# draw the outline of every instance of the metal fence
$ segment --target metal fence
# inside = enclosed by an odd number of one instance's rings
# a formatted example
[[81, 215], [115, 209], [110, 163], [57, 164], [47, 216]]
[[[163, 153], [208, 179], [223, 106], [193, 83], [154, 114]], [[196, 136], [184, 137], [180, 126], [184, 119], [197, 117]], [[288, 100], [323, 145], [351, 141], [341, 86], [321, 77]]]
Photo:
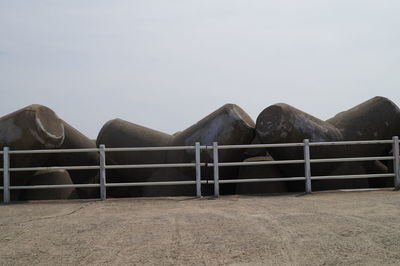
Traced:
[[[219, 184], [236, 183], [243, 183], [289, 181], [305, 181], [305, 193], [311, 193], [312, 189], [312, 180], [343, 179], [393, 177], [395, 189], [400, 189], [400, 169], [399, 138], [396, 136], [389, 140], [351, 141], [329, 142], [311, 142], [307, 139], [300, 143], [259, 144], [237, 145], [219, 145], [215, 141], [212, 146], [201, 145], [197, 141], [194, 146], [147, 147], [119, 148], [106, 148], [105, 145], [100, 145], [99, 148], [79, 149], [22, 150], [11, 150], [6, 146], [0, 153], [3, 157], [3, 166], [0, 170], [3, 174], [3, 185], [0, 189], [3, 190], [4, 203], [10, 202], [10, 191], [21, 189], [41, 189], [74, 188], [100, 188], [100, 198], [105, 201], [107, 193], [107, 187], [150, 186], [175, 185], [196, 185], [196, 196], [201, 197], [201, 184], [214, 184], [214, 196], [219, 197]], [[38, 171], [41, 170], [99, 170], [100, 178], [99, 184], [75, 184], [53, 185], [13, 186], [10, 185], [10, 172], [31, 171]], [[160, 168], [175, 168], [177, 167], [184, 167], [195, 168], [196, 175], [195, 180], [159, 182], [106, 183], [106, 169]], [[64, 153], [80, 153], [82, 152], [95, 152], [99, 153], [99, 165], [81, 166], [26, 167], [22, 168], [10, 168], [10, 154], [17, 154]], [[179, 150], [195, 150], [195, 163], [138, 164], [122, 165], [106, 165], [106, 152], [120, 152], [175, 151]], [[262, 165], [281, 165], [283, 164], [304, 164], [304, 176], [294, 177], [287, 177], [243, 179], [229, 179], [219, 180], [219, 167]], [[218, 157], [219, 150], [261, 148], [287, 148], [290, 147], [303, 147], [304, 158], [299, 160], [288, 160], [245, 162], [219, 162]], [[394, 173], [374, 174], [346, 175], [315, 176], [311, 176], [311, 163], [318, 163], [347, 162], [375, 161], [376, 160], [382, 161], [393, 160]], [[392, 144], [393, 156], [366, 157], [336, 158], [316, 159], [311, 159], [310, 147], [319, 146], [362, 145], [367, 145], [370, 144]], [[202, 180], [201, 175], [201, 167], [213, 167], [213, 180]], [[213, 163], [205, 163], [201, 161], [201, 150], [212, 150], [213, 154]]]

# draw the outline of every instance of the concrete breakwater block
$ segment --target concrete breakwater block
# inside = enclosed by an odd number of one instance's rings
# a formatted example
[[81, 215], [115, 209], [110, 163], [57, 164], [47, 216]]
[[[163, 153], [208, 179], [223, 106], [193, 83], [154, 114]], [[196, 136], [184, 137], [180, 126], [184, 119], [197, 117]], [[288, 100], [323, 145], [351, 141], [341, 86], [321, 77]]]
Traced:
[[[54, 111], [43, 105], [31, 105], [0, 118], [0, 142], [1, 148], [7, 146], [14, 150], [58, 149], [96, 148], [96, 144], [77, 130], [64, 121], [59, 118]], [[94, 152], [92, 153], [54, 153], [32, 154], [14, 154], [10, 155], [11, 167], [62, 166], [99, 165], [98, 153]], [[70, 172], [73, 183], [90, 183], [98, 171], [96, 170], [79, 170]], [[12, 172], [10, 176], [11, 185], [25, 185], [34, 173], [32, 172]], [[90, 197], [90, 193], [94, 189], [78, 189], [81, 197]], [[11, 193], [12, 199], [18, 199], [21, 191], [16, 190]]]
[[[273, 182], [267, 182], [245, 183], [238, 183], [236, 187], [235, 194], [257, 194], [274, 193], [287, 192], [286, 182], [275, 181]], [[277, 165], [253, 165], [251, 166], [241, 166], [239, 172], [238, 179], [277, 178], [284, 177]], [[273, 161], [273, 158], [270, 156], [259, 156], [250, 158], [244, 160], [244, 162], [252, 162]]]
[[[393, 102], [386, 98], [382, 97], [375, 97], [346, 111], [341, 112], [326, 121], [338, 128], [341, 132], [344, 140], [348, 141], [355, 140], [387, 140], [400, 134], [400, 110]], [[353, 156], [380, 156], [388, 153], [391, 149], [391, 144], [383, 145], [377, 145], [354, 145], [346, 147], [346, 154]]]
[[[340, 130], [345, 141], [360, 140], [388, 140], [400, 134], [400, 109], [393, 102], [386, 98], [377, 96], [366, 101], [346, 111], [341, 112], [326, 121]], [[358, 157], [381, 156], [390, 156], [389, 152], [393, 144], [372, 144], [370, 145], [348, 145], [343, 146], [343, 152], [341, 157]], [[384, 172], [383, 166], [375, 161], [370, 161], [363, 164], [366, 173], [373, 173]], [[379, 178], [375, 179], [369, 179], [370, 187], [384, 187], [391, 183], [387, 178]], [[351, 165], [356, 163], [347, 163]]]
[[[46, 200], [69, 199], [75, 199], [79, 198], [76, 188], [53, 188], [51, 189], [35, 189], [23, 190], [21, 199], [26, 200]], [[68, 172], [64, 170], [50, 170], [48, 171], [40, 171], [36, 172], [28, 182], [27, 185], [31, 186], [40, 185], [57, 185], [64, 184], [68, 185], [73, 183]]]
[[[131, 147], [155, 147], [170, 146], [172, 139], [171, 135], [145, 127], [120, 119], [115, 119], [107, 122], [102, 128], [97, 138], [97, 146], [103, 144], [108, 148]], [[120, 152], [107, 152], [106, 155], [107, 164], [116, 164], [120, 165], [135, 164], [160, 164], [166, 161], [166, 151], [154, 151], [128, 152], [122, 151]], [[145, 182], [153, 173], [157, 171], [157, 168], [144, 168], [142, 169], [131, 169], [107, 170], [107, 182]], [[135, 196], [141, 196], [141, 187], [126, 187], [124, 188], [109, 189], [111, 195], [116, 197]]]
[[[301, 143], [304, 139], [308, 139], [312, 142], [335, 141], [340, 141], [342, 138], [341, 132], [336, 128], [330, 124], [304, 112], [287, 104], [279, 103], [268, 107], [261, 112], [256, 121], [256, 134], [262, 143]], [[267, 150], [275, 160], [302, 160], [304, 157], [303, 147], [289, 147], [287, 148], [271, 148]], [[312, 158], [325, 158], [334, 157], [341, 148], [339, 147], [311, 147], [311, 152]], [[295, 177], [304, 176], [304, 164], [291, 164], [278, 166], [284, 174], [289, 177]], [[329, 174], [332, 170], [336, 168], [338, 164], [319, 164], [312, 167], [312, 174], [317, 175], [324, 175]], [[302, 181], [291, 182], [288, 184], [290, 191], [300, 191], [304, 190], [304, 185]]]
[[[78, 153], [58, 153], [50, 154], [51, 156], [48, 160], [46, 166], [99, 166], [99, 156], [98, 152], [80, 152]], [[66, 122], [62, 120], [64, 128], [64, 142], [57, 148], [62, 149], [75, 149], [96, 148], [96, 143]], [[86, 184], [93, 183], [96, 175], [98, 175], [98, 170], [68, 170], [70, 176], [74, 184]], [[98, 189], [94, 188], [77, 188], [80, 198], [92, 198], [98, 196]]]
[[[392, 137], [400, 134], [400, 110], [393, 102], [386, 98], [377, 96], [350, 109], [339, 113], [326, 121], [340, 130], [344, 140], [372, 140], [391, 139]], [[381, 147], [374, 145], [356, 145], [358, 146], [353, 146], [352, 153], [357, 154], [363, 153], [370, 154], [382, 154], [386, 147], [385, 146]]]
[[[191, 184], [189, 185], [171, 185], [165, 186], [167, 185], [155, 186], [144, 186], [142, 189], [142, 196], [148, 197], [171, 196], [196, 196], [196, 185]], [[159, 169], [148, 178], [145, 182], [159, 182], [182, 181], [186, 181], [190, 180], [195, 181], [195, 178], [186, 176], [180, 171], [175, 168], [170, 168], [168, 169], [164, 168]]]
[[[352, 140], [372, 140], [389, 139], [400, 133], [400, 112], [398, 107], [391, 101], [383, 97], [375, 97], [347, 111], [339, 113], [333, 118], [323, 121], [286, 104], [275, 104], [263, 110], [256, 120], [256, 134], [262, 143], [288, 143], [301, 142], [307, 138], [312, 142]], [[324, 158], [359, 157], [374, 156], [385, 156], [390, 145], [350, 145], [311, 147], [311, 159]], [[355, 162], [337, 163], [324, 163], [312, 164], [311, 170], [312, 176], [320, 176], [333, 174], [337, 175], [364, 174], [376, 172], [372, 162], [362, 163]], [[316, 181], [314, 187], [318, 189], [333, 189], [341, 186], [354, 188], [365, 187], [369, 182], [365, 180], [332, 180], [328, 181]], [[303, 148], [272, 148], [267, 150], [275, 160], [289, 160], [304, 159]], [[304, 164], [280, 166], [285, 176], [304, 176]], [[288, 188], [295, 191], [303, 189], [299, 182], [298, 186]], [[380, 186], [379, 181], [375, 180], [374, 185]]]
[[[197, 141], [204, 145], [211, 145], [216, 140], [219, 145], [236, 144], [248, 144], [254, 139], [254, 121], [239, 106], [232, 104], [227, 104], [218, 109], [185, 130], [178, 132], [172, 136], [151, 130], [147, 136], [151, 138], [147, 146], [194, 146]], [[143, 172], [141, 176], [146, 177], [143, 181], [159, 182], [162, 181], [178, 181], [195, 180], [195, 168], [174, 168], [172, 169], [158, 169], [157, 171]], [[148, 186], [144, 187], [136, 193], [146, 196], [150, 196], [196, 195], [195, 185], [178, 185], [174, 186]], [[186, 150], [153, 153], [153, 157], [147, 159], [142, 162], [164, 163], [191, 163], [195, 161], [195, 152], [191, 149]], [[244, 158], [243, 150], [221, 150], [219, 153], [219, 162], [236, 161], [241, 162]], [[238, 167], [229, 167], [231, 168], [220, 169], [220, 178], [237, 178]], [[202, 167], [202, 176], [203, 180], [209, 180], [213, 179], [213, 174], [212, 169]], [[212, 162], [212, 151], [201, 151], [202, 162], [208, 163]], [[233, 194], [235, 185], [221, 185], [221, 193]], [[137, 133], [126, 130], [126, 135], [131, 137], [128, 139], [138, 141], [136, 135], [142, 136], [144, 132]], [[208, 195], [212, 193], [212, 187], [209, 185], [203, 185], [203, 195]], [[104, 133], [100, 133], [97, 143], [107, 143], [103, 138]], [[138, 146], [138, 143], [123, 143], [122, 145], [127, 145]], [[116, 157], [111, 157], [117, 162], [122, 161]], [[156, 141], [157, 145], [153, 145]], [[142, 146], [143, 141], [140, 142]]]
[[[274, 104], [264, 109], [259, 115], [255, 123], [245, 111], [235, 104], [225, 104], [188, 128], [171, 135], [119, 119], [108, 121], [102, 128], [95, 142], [58, 117], [54, 111], [42, 105], [31, 105], [0, 118], [0, 148], [7, 146], [14, 150], [51, 149], [71, 149], [94, 148], [103, 143], [108, 148], [131, 147], [194, 146], [196, 142], [209, 146], [216, 142], [220, 145], [231, 145], [266, 143], [298, 143], [308, 138], [312, 142], [391, 139], [394, 135], [400, 135], [400, 109], [391, 101], [383, 97], [375, 97], [324, 121], [284, 103]], [[107, 183], [182, 181], [195, 180], [195, 167], [166, 168], [107, 169]], [[178, 151], [134, 151], [106, 152], [107, 165], [183, 163], [193, 163], [195, 159], [194, 148]], [[15, 154], [10, 155], [11, 167], [100, 165], [98, 152], [85, 152], [83, 153]], [[303, 147], [291, 148], [249, 149], [222, 149], [218, 150], [219, 162], [234, 162], [268, 160], [300, 160], [304, 158]], [[269, 177], [275, 175], [289, 177], [304, 177], [304, 163], [274, 166], [270, 165], [242, 167], [234, 166], [219, 166], [220, 180], [242, 178]], [[311, 176], [387, 173], [392, 166], [390, 162], [369, 161], [371, 162], [315, 163], [311, 164]], [[392, 144], [378, 145], [350, 145], [311, 147], [311, 159], [328, 158], [383, 156], [390, 155]], [[112, 197], [143, 196], [162, 196], [195, 195], [195, 184], [179, 186], [155, 186], [107, 188], [108, 195]], [[221, 184], [220, 194], [247, 193], [268, 193], [276, 191], [304, 191], [304, 181], [283, 183]], [[373, 179], [335, 180], [313, 180], [313, 190], [345, 188], [378, 187], [393, 185], [392, 179]], [[98, 183], [99, 170], [71, 170], [66, 172], [73, 184]], [[16, 186], [30, 184], [33, 175], [48, 175], [44, 173], [24, 172], [11, 172], [11, 185]], [[80, 198], [99, 197], [99, 188], [88, 189], [76, 189]], [[201, 151], [201, 162], [206, 163], [213, 163], [213, 151], [209, 149]], [[213, 180], [213, 167], [201, 167], [202, 180]], [[213, 194], [213, 184], [202, 185], [203, 196]], [[11, 193], [13, 201], [22, 197], [20, 190], [15, 190]], [[60, 178], [52, 178], [51, 185], [67, 180]], [[60, 176], [60, 173], [51, 173], [52, 176]]]
[[[58, 116], [50, 109], [44, 106], [33, 104], [4, 116], [0, 118], [0, 148], [9, 147], [13, 150], [51, 149], [59, 147], [64, 140], [64, 127], [62, 122]], [[32, 167], [45, 165], [51, 156], [48, 154], [12, 154], [10, 157], [10, 167]], [[14, 186], [25, 185], [27, 181], [34, 172], [12, 172], [10, 175], [10, 183]], [[19, 198], [20, 190], [15, 190], [11, 195], [11, 199], [15, 200]], [[0, 184], [3, 184], [3, 177], [1, 172]], [[3, 166], [3, 159], [1, 155], [0, 162]]]
[[[180, 132], [173, 136], [172, 146], [189, 145], [193, 146], [195, 142], [199, 142], [203, 145], [213, 146], [213, 142], [218, 142], [218, 145], [241, 144], [250, 144], [254, 138], [254, 122], [244, 110], [235, 104], [226, 104], [188, 128]], [[233, 162], [231, 161], [241, 162], [245, 157], [243, 149], [232, 149], [228, 150], [219, 150], [219, 162]], [[195, 158], [194, 150], [188, 150], [184, 151], [174, 151], [168, 152], [167, 159], [170, 162], [193, 162]], [[237, 178], [238, 171], [238, 167], [220, 167], [220, 179], [226, 179]], [[208, 150], [201, 152], [202, 162], [210, 163], [213, 159], [212, 150]], [[221, 194], [233, 194], [234, 190], [235, 184], [225, 184], [221, 186]], [[205, 168], [202, 173], [203, 179], [212, 180], [213, 176], [211, 168]], [[186, 176], [190, 176], [194, 177], [195, 173], [194, 169], [182, 169], [178, 169]]]
[[64, 127], [60, 118], [50, 109], [44, 106], [34, 104], [21, 109], [0, 118], [0, 143], [1, 147], [8, 146], [18, 150], [25, 149], [32, 149], [55, 148], [59, 147], [64, 142]]
[[[64, 140], [64, 126], [60, 118], [50, 109], [44, 106], [38, 105], [31, 105], [0, 118], [0, 148], [7, 147], [6, 146], [13, 150], [23, 150], [50, 149], [57, 148], [61, 146]], [[19, 154], [17, 155], [11, 155], [11, 159], [10, 162], [13, 167], [19, 167], [42, 166], [50, 158], [49, 154]]]

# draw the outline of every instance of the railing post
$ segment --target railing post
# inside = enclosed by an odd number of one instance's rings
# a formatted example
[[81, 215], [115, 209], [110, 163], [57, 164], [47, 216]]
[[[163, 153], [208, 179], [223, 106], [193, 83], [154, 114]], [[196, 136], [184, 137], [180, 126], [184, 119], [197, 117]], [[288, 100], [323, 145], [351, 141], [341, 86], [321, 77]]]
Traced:
[[394, 178], [394, 184], [395, 190], [399, 190], [400, 188], [400, 165], [399, 144], [399, 138], [398, 136], [394, 136], [393, 139], [393, 150], [392, 148], [393, 154], [393, 160]]
[[99, 147], [100, 166], [100, 194], [101, 200], [106, 200], [106, 167], [105, 169], [106, 164], [105, 145], [101, 144]]
[[3, 150], [3, 202], [5, 203], [9, 203], [10, 201], [10, 188], [9, 190], [10, 182], [9, 162], [9, 147], [4, 147]]
[[219, 197], [219, 175], [218, 156], [218, 144], [217, 142], [213, 142], [213, 161], [214, 179], [214, 195], [215, 197]]
[[311, 181], [311, 173], [310, 154], [309, 139], [304, 139], [303, 144], [304, 142], [304, 160], [305, 178], [305, 191], [306, 193], [310, 193], [312, 192]]
[[200, 144], [201, 143], [197, 142], [195, 144], [195, 155], [196, 173], [196, 195], [197, 197], [201, 197], [201, 163], [200, 148]]

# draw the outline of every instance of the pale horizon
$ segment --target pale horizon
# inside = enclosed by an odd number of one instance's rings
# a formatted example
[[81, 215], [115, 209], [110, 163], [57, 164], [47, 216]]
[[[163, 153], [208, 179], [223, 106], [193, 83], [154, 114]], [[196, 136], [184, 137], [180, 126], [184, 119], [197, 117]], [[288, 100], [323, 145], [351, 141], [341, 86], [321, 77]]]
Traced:
[[399, 106], [400, 66], [399, 1], [346, 1], [324, 2], [315, 0], [297, 1], [183, 1], [93, 1], [15, 1], [5, 0], [0, 5], [0, 89], [3, 99], [0, 110], [2, 116], [34, 103], [48, 106], [61, 118], [90, 138], [95, 138], [103, 125], [111, 119], [118, 118], [170, 134], [185, 129], [226, 103], [236, 103], [255, 120], [263, 109], [275, 103], [284, 102], [324, 120], [376, 96], [386, 97]]

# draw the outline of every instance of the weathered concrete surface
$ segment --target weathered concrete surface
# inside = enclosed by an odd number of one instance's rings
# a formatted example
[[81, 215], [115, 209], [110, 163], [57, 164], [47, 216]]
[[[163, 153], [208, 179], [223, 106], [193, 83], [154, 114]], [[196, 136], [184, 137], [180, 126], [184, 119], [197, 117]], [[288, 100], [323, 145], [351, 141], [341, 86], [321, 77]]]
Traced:
[[[330, 124], [286, 104], [280, 103], [268, 107], [261, 112], [256, 121], [256, 134], [262, 143], [302, 143], [304, 139], [308, 139], [312, 142], [333, 141], [339, 141], [343, 139], [340, 131]], [[293, 148], [273, 148], [267, 150], [275, 160], [296, 160], [304, 158], [303, 148], [291, 147]], [[340, 147], [310, 147], [312, 158], [323, 158], [336, 157], [338, 153], [342, 148]], [[286, 176], [293, 177], [304, 176], [304, 164], [280, 165], [279, 167]], [[311, 170], [313, 175], [327, 175], [340, 164], [323, 164], [313, 165]], [[304, 182], [292, 182], [288, 183], [289, 189], [293, 191], [300, 191], [304, 190]]]
[[[108, 121], [102, 128], [99, 134], [96, 142], [97, 146], [104, 144], [107, 148], [124, 147], [150, 147], [169, 146], [171, 141], [171, 135], [122, 120], [123, 119], [113, 119], [115, 120]], [[107, 157], [119, 164], [144, 163], [162, 163], [165, 159], [165, 152], [154, 152], [150, 151], [148, 152], [107, 152]], [[146, 169], [141, 171], [153, 173], [155, 171]], [[138, 168], [133, 171], [139, 170]]]
[[[211, 145], [215, 140], [221, 145], [258, 143], [301, 142], [305, 137], [313, 141], [323, 141], [388, 139], [395, 135], [400, 135], [400, 110], [394, 103], [384, 97], [375, 97], [326, 121], [323, 121], [286, 104], [275, 104], [265, 109], [257, 119], [257, 125], [238, 105], [228, 104], [223, 106], [187, 129], [170, 135], [118, 119], [112, 120], [104, 125], [95, 143], [56, 115], [51, 109], [40, 105], [32, 105], [0, 118], [0, 148], [8, 146], [13, 149], [74, 148], [93, 148], [103, 143], [108, 147], [129, 147], [187, 145], [192, 146], [197, 140], [203, 145]], [[147, 169], [107, 170], [107, 182], [133, 182], [179, 180], [194, 180], [195, 172], [193, 168], [179, 168], [175, 169]], [[11, 167], [69, 165], [99, 165], [98, 153], [90, 153], [56, 154], [11, 155]], [[194, 150], [176, 152], [119, 152], [107, 153], [107, 164], [130, 164], [194, 162]], [[311, 147], [312, 158], [372, 156], [388, 155], [391, 145], [361, 145], [363, 146]], [[313, 175], [339, 174], [386, 173], [390, 164], [385, 166], [378, 162], [357, 163], [346, 163], [313, 164], [311, 170]], [[194, 195], [194, 186], [127, 188], [110, 188], [108, 192], [110, 196]], [[328, 189], [362, 187], [368, 186], [377, 187], [392, 185], [394, 181], [390, 179], [313, 181], [313, 189]], [[250, 157], [269, 155], [265, 149], [219, 150], [219, 162], [240, 161]], [[277, 160], [303, 159], [303, 148], [280, 148], [267, 151]], [[85, 170], [83, 171], [68, 171], [74, 183], [98, 183], [98, 171]], [[285, 176], [304, 176], [304, 164], [279, 166]], [[26, 185], [34, 172], [11, 173], [11, 185]], [[232, 179], [238, 176], [238, 167], [220, 167], [220, 179]], [[98, 197], [98, 189], [79, 189], [80, 197]], [[230, 194], [235, 192], [235, 184], [223, 184], [221, 188], [221, 194]], [[304, 182], [290, 182], [289, 191], [304, 191]], [[202, 168], [202, 178], [210, 181], [213, 177], [212, 168]], [[202, 151], [202, 162], [212, 162], [212, 151]], [[212, 185], [203, 186], [203, 195], [212, 194]], [[20, 191], [13, 191], [12, 200], [18, 199]], [[255, 176], [258, 170], [253, 168]]]
[[[92, 165], [97, 166], [99, 165], [99, 157], [98, 152], [87, 152], [83, 153], [62, 153], [54, 154], [49, 161], [49, 165], [58, 166], [79, 166], [83, 165], [88, 166]], [[65, 149], [73, 149], [96, 148], [96, 143], [66, 122], [62, 120], [64, 127], [64, 132], [65, 136], [62, 145], [58, 148]], [[95, 180], [99, 170], [68, 170], [69, 173], [74, 184], [78, 184], [99, 183]], [[89, 198], [98, 197], [99, 189], [95, 188], [79, 188], [78, 192], [81, 198]]]
[[[75, 199], [79, 198], [76, 188], [62, 188], [60, 189], [34, 189], [24, 190], [22, 194], [22, 200], [45, 200], [68, 199]], [[62, 170], [51, 170], [47, 171], [40, 171], [36, 172], [28, 182], [27, 185], [31, 186], [38, 185], [52, 185], [69, 184], [73, 184], [73, 183], [69, 174], [68, 171]]]
[[50, 109], [44, 106], [33, 104], [0, 118], [0, 147], [8, 146], [18, 150], [30, 148], [34, 149], [49, 148], [56, 148], [60, 146], [64, 139], [64, 128], [62, 123], [58, 116]]
[[[343, 136], [343, 140], [374, 140], [391, 139], [392, 137], [400, 134], [400, 110], [393, 102], [386, 98], [382, 97], [375, 97], [371, 99], [337, 115], [326, 121], [339, 129]], [[345, 152], [348, 157], [367, 156], [381, 156], [386, 154], [386, 151], [391, 149], [390, 144], [388, 145], [358, 145], [346, 146]]]
[[[233, 104], [226, 104], [188, 128], [180, 132], [176, 133], [172, 143], [182, 145], [194, 145], [195, 142], [201, 142], [202, 145], [212, 145], [212, 143], [216, 141], [221, 145], [249, 143], [253, 140], [254, 134], [254, 122], [246, 112], [238, 106]], [[225, 156], [235, 157], [235, 155], [230, 155], [226, 154]]]
[[[61, 120], [58, 117], [52, 110], [44, 106], [38, 105], [31, 105], [7, 115], [0, 118], [0, 146], [1, 150], [6, 146], [13, 150], [45, 149], [52, 148], [56, 148], [60, 146], [64, 140], [64, 127]], [[21, 167], [38, 166], [42, 165], [50, 156], [42, 154], [36, 154], [34, 155], [11, 155], [11, 159], [10, 162], [13, 167], [17, 166]]]
[[[315, 191], [327, 190], [344, 189], [367, 188], [369, 188], [369, 183], [368, 179], [365, 178], [361, 179], [343, 179], [321, 180], [312, 180], [312, 190]], [[366, 169], [364, 162], [343, 162], [345, 163], [338, 164], [337, 167], [330, 172], [329, 175], [350, 175], [367, 174], [371, 173]]]
[[[95, 148], [96, 144], [77, 130], [61, 119], [50, 109], [44, 106], [38, 105], [31, 105], [22, 109], [0, 118], [0, 147], [8, 146], [13, 150], [55, 149], [59, 148], [66, 149], [91, 148]], [[52, 154], [47, 154], [10, 155], [11, 167], [55, 166], [98, 165], [98, 153], [72, 153]], [[73, 183], [89, 183], [93, 182], [98, 170], [83, 170], [81, 171], [70, 171], [70, 173]], [[30, 180], [35, 172], [13, 172], [11, 175], [11, 185], [25, 185], [31, 182]], [[79, 189], [80, 197], [97, 197], [97, 190], [89, 189]], [[17, 200], [22, 192], [18, 190], [14, 190], [11, 194], [13, 200]], [[56, 177], [51, 183], [55, 185], [57, 180], [64, 181]], [[44, 193], [43, 198], [47, 197]], [[54, 173], [53, 176], [58, 176]]]
[[[382, 97], [375, 97], [346, 111], [339, 113], [332, 118], [326, 121], [338, 128], [342, 133], [344, 140], [371, 140], [390, 139], [394, 136], [400, 134], [400, 110], [393, 102], [386, 98]], [[382, 149], [376, 146], [363, 145], [360, 147], [365, 147], [362, 151], [355, 150], [355, 153], [364, 152], [375, 154]], [[371, 147], [375, 147], [378, 151], [372, 151]]]
[[[304, 139], [308, 139], [312, 142], [335, 141], [340, 141], [342, 138], [341, 132], [332, 125], [317, 118], [301, 111], [287, 104], [280, 103], [271, 106], [263, 110], [258, 117], [256, 123], [256, 132], [258, 137], [262, 143], [301, 143]], [[303, 148], [277, 148], [267, 149], [275, 160], [291, 160], [304, 159]], [[333, 147], [311, 147], [311, 153], [314, 158], [327, 158], [341, 148]], [[303, 166], [301, 170], [296, 166], [286, 165], [282, 167], [283, 172], [289, 175], [295, 175], [304, 171]], [[326, 169], [324, 164], [323, 171], [319, 166], [313, 168], [314, 172], [319, 174], [319, 170], [325, 173], [332, 169], [332, 166]]]
[[[226, 104], [188, 128], [174, 135], [172, 145], [194, 145], [195, 142], [199, 142], [203, 145], [211, 145], [216, 141], [219, 145], [240, 144], [249, 144], [253, 139], [255, 134], [254, 129], [255, 123], [246, 112], [238, 106], [233, 104]], [[246, 158], [242, 149], [235, 149], [231, 150], [219, 150], [219, 162], [235, 161], [239, 162]], [[189, 151], [177, 152], [168, 152], [168, 161], [191, 162], [195, 159], [194, 151]], [[237, 178], [238, 167], [225, 167], [220, 169], [220, 178], [224, 179]], [[225, 184], [221, 186], [221, 193], [234, 193], [235, 184]], [[205, 151], [201, 154], [203, 162], [212, 162], [212, 151]], [[203, 174], [204, 179], [212, 179], [211, 171], [208, 168]], [[180, 169], [185, 175], [194, 176], [194, 170]]]
[[[257, 157], [270, 156], [268, 152], [267, 152], [265, 148], [247, 148], [249, 149], [244, 149], [243, 153], [245, 158]], [[256, 134], [255, 136], [251, 142], [250, 144], [262, 144], [262, 142]]]
[[[97, 146], [104, 144], [107, 148], [118, 147], [146, 147], [169, 146], [171, 141], [171, 135], [119, 119], [115, 119], [107, 122], [102, 128], [97, 139]], [[166, 152], [160, 151], [154, 152], [150, 150], [145, 152], [107, 152], [106, 156], [107, 160], [107, 164], [156, 164], [165, 162]], [[107, 178], [108, 182], [142, 182], [147, 180], [157, 169], [124, 169], [115, 171], [107, 171]], [[109, 188], [110, 195], [122, 197], [127, 196], [141, 196], [141, 188], [133, 187], [131, 188]]]
[[[257, 194], [274, 193], [278, 193], [287, 192], [287, 187], [285, 182], [258, 182], [256, 183], [240, 183], [236, 185], [236, 189], [235, 194]], [[277, 166], [278, 165], [253, 165], [251, 166], [240, 166], [239, 174], [238, 175], [238, 179], [268, 178], [276, 178], [283, 177], [283, 175]], [[258, 157], [254, 157], [244, 160], [244, 162], [273, 161], [273, 157], [268, 156]]]
[[[332, 118], [325, 121], [336, 127], [341, 131], [344, 140], [374, 140], [391, 139], [392, 137], [400, 134], [400, 110], [393, 102], [386, 98], [382, 97], [375, 97], [346, 111], [339, 113]], [[345, 152], [348, 157], [367, 156], [379, 156], [386, 155], [391, 148], [390, 145], [359, 145], [345, 146]]]
[[[378, 174], [393, 173], [393, 169], [388, 168], [387, 166], [380, 161], [373, 161], [375, 162], [365, 164], [365, 168], [369, 174]], [[369, 187], [374, 188], [390, 187], [394, 187], [394, 178], [392, 177], [389, 177], [385, 178], [372, 178], [368, 179], [369, 185]]]
[[288, 195], [282, 196], [224, 196], [217, 200], [196, 200], [188, 198], [143, 198], [94, 201], [40, 202], [36, 203], [4, 205], [0, 206], [0, 264], [5, 265], [174, 265], [240, 265], [245, 266], [264, 265], [397, 265], [400, 260], [400, 193], [391, 191], [369, 192], [323, 192], [305, 196]]
[[[376, 140], [389, 139], [400, 134], [400, 110], [393, 102], [386, 98], [377, 96], [350, 109], [340, 113], [326, 121], [339, 129], [343, 136], [343, 140]], [[387, 150], [391, 150], [391, 144], [387, 145], [361, 145], [343, 146], [343, 150], [342, 157], [355, 157], [378, 156], [384, 156], [389, 155]], [[388, 179], [371, 179], [371, 185], [375, 187], [381, 187], [388, 184]], [[374, 168], [374, 162], [370, 162], [364, 164], [367, 171]], [[377, 171], [372, 170], [373, 173]]]
[[[196, 196], [196, 185], [174, 185], [172, 186], [144, 186], [142, 189], [142, 196], [147, 197], [174, 196]], [[191, 180], [195, 181], [195, 177], [187, 176], [176, 168], [160, 168], [151, 175], [146, 181], [149, 182], [156, 182], [179, 181], [184, 181]]]
[[[256, 131], [258, 138], [264, 143], [279, 143], [302, 142], [306, 137], [312, 142], [326, 141], [359, 140], [388, 139], [400, 133], [400, 110], [394, 103], [384, 97], [375, 97], [347, 111], [341, 113], [326, 121], [320, 120], [286, 104], [275, 104], [265, 109], [257, 118]], [[359, 157], [387, 155], [388, 145], [346, 145], [340, 146], [311, 147], [311, 158]], [[376, 163], [372, 162], [361, 163], [357, 162], [336, 163], [312, 164], [311, 171], [313, 176], [327, 175], [370, 174], [385, 171], [380, 168], [376, 168]], [[360, 188], [370, 186], [381, 187], [391, 183], [386, 179], [365, 180], [355, 179], [353, 180], [326, 180], [313, 182], [313, 189], [319, 190], [343, 188]], [[268, 150], [275, 160], [286, 160], [303, 159], [303, 148], [277, 148]], [[304, 176], [304, 165], [298, 165], [286, 165], [280, 167], [286, 176]], [[304, 188], [301, 181], [288, 188], [292, 191], [300, 191]]]
[[263, 110], [259, 115], [256, 122], [256, 131], [258, 136], [263, 143], [285, 143], [302, 142], [302, 140], [308, 138], [312, 142], [317, 142], [337, 140], [341, 140], [342, 136], [339, 130], [330, 124], [291, 106], [283, 103], [279, 103], [270, 106]]
[[[21, 109], [0, 118], [0, 148], [7, 146], [14, 150], [26, 150], [35, 149], [56, 148], [60, 146], [64, 139], [64, 127], [58, 116], [50, 109], [44, 106], [34, 104]], [[10, 161], [11, 167], [26, 167], [43, 166], [50, 156], [47, 154], [20, 154], [10, 156]], [[17, 186], [26, 184], [33, 172], [15, 172], [10, 174], [10, 179], [11, 185]], [[11, 199], [15, 200], [19, 198], [20, 190], [15, 190], [11, 195]], [[0, 184], [4, 183], [1, 172], [0, 180]], [[0, 161], [1, 165], [4, 163], [1, 156]]]

